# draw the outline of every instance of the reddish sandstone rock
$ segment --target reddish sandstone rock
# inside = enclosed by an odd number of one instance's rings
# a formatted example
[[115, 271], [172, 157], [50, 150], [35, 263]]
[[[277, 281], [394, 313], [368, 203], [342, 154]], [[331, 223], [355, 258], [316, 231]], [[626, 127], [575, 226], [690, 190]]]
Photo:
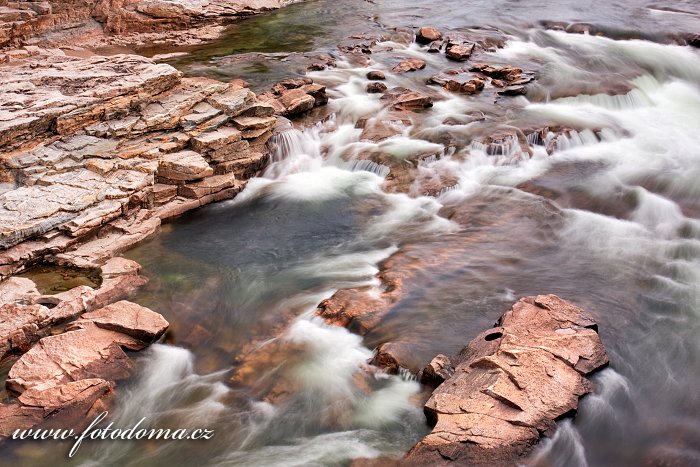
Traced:
[[418, 32], [416, 36], [416, 41], [424, 44], [428, 44], [434, 41], [442, 40], [442, 33], [438, 30], [434, 28], [428, 27], [421, 27]]
[[372, 82], [367, 84], [366, 88], [366, 92], [369, 93], [381, 93], [387, 90], [387, 86], [383, 83], [379, 82]]
[[41, 390], [84, 379], [97, 378], [108, 380], [120, 380], [129, 375], [133, 365], [122, 349], [138, 350], [142, 349], [162, 335], [169, 325], [160, 315], [144, 307], [125, 301], [121, 301], [109, 306], [84, 315], [81, 319], [71, 325], [68, 332], [43, 338], [14, 364], [8, 375], [7, 385], [9, 389], [20, 394], [31, 388]]
[[112, 390], [113, 384], [102, 379], [82, 379], [84, 380], [74, 381], [58, 386], [52, 387], [45, 389], [30, 389], [21, 394], [17, 400], [26, 407], [33, 408], [42, 408], [45, 417], [60, 410], [64, 411], [74, 409], [81, 406], [85, 412], [100, 398]]
[[321, 106], [327, 104], [329, 98], [326, 91], [326, 86], [314, 83], [304, 85], [301, 89], [306, 93], [314, 98], [314, 106]]
[[14, 431], [18, 429], [22, 430], [30, 428], [40, 423], [44, 417], [44, 410], [40, 407], [29, 407], [16, 403], [10, 404], [0, 404], [0, 439], [11, 436]]
[[285, 109], [284, 114], [286, 116], [294, 116], [311, 110], [314, 106], [316, 101], [314, 97], [308, 94], [302, 89], [292, 89], [284, 92], [279, 99]]
[[366, 76], [368, 80], [385, 80], [386, 78], [384, 73], [380, 71], [374, 70], [373, 71], [369, 71]]
[[455, 357], [454, 375], [438, 387], [425, 405], [426, 415], [434, 425], [433, 431], [410, 450], [405, 459], [411, 465], [446, 464], [492, 465], [516, 463], [539, 439], [540, 433], [551, 432], [556, 426], [555, 419], [576, 410], [579, 398], [592, 390], [592, 384], [584, 376], [608, 364], [607, 354], [597, 333], [597, 325], [583, 310], [554, 295], [540, 295], [519, 300], [498, 322], [498, 326], [479, 335]]
[[30, 348], [32, 343], [39, 339], [41, 336], [46, 334], [45, 325], [49, 318], [49, 309], [41, 305], [29, 305], [25, 306], [14, 303], [5, 303], [0, 306], [0, 361], [15, 352], [22, 352], [26, 351]]
[[404, 60], [394, 67], [392, 71], [396, 73], [403, 73], [417, 70], [422, 69], [426, 67], [426, 62], [423, 60], [415, 58], [409, 58], [411, 59]]
[[168, 326], [168, 322], [159, 314], [147, 308], [128, 301], [120, 301], [94, 311], [83, 314], [80, 319], [69, 325], [68, 330], [82, 329], [92, 324], [100, 328], [118, 332], [129, 336], [145, 343], [150, 343], [156, 340], [164, 333]]
[[397, 374], [401, 368], [406, 368], [406, 365], [402, 364], [402, 356], [407, 354], [411, 351], [406, 348], [406, 344], [389, 342], [378, 347], [369, 363], [382, 369], [389, 374]]
[[445, 53], [446, 57], [452, 60], [459, 61], [465, 61], [469, 59], [475, 47], [473, 43], [464, 43], [462, 44], [448, 44], [446, 48]]
[[166, 179], [174, 182], [196, 180], [213, 175], [213, 170], [199, 153], [192, 151], [181, 151], [183, 152], [172, 153], [162, 156], [159, 162], [157, 175], [162, 179]]
[[450, 358], [442, 354], [439, 354], [433, 358], [419, 374], [418, 379], [422, 384], [436, 388], [445, 381], [452, 377], [454, 373], [454, 368]]
[[433, 107], [433, 102], [431, 97], [409, 89], [401, 87], [395, 87], [385, 92], [381, 99], [383, 101], [388, 101], [390, 106], [395, 109], [404, 110], [415, 110]]
[[395, 124], [390, 121], [384, 121], [376, 119], [368, 119], [364, 126], [363, 130], [360, 136], [360, 141], [369, 141], [378, 142], [396, 135], [402, 133], [402, 128], [401, 124]]

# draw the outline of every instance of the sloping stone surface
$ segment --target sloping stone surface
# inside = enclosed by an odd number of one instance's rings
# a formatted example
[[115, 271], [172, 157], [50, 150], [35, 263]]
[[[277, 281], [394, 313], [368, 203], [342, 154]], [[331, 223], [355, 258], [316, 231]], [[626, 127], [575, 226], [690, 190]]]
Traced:
[[[236, 160], [235, 170], [241, 183], [261, 170], [267, 158], [255, 158], [248, 148], [255, 143], [257, 151], [266, 151], [263, 140], [277, 122], [270, 106], [258, 101], [254, 93], [238, 84], [225, 83], [207, 78], [184, 78], [172, 67], [139, 56], [125, 55], [79, 58], [50, 53], [47, 49], [32, 48], [23, 59], [0, 68], [0, 171], [3, 181], [15, 187], [0, 193], [0, 251], [0, 279], [22, 270], [25, 264], [48, 254], [61, 255], [60, 261], [99, 264], [158, 230], [161, 220], [151, 214], [154, 208], [171, 202], [178, 211], [184, 206], [179, 198], [183, 196], [200, 200], [193, 208], [205, 204], [203, 197], [211, 196], [208, 202], [235, 195], [231, 183], [214, 179], [179, 195], [177, 186], [234, 171], [224, 165]], [[90, 238], [96, 238], [95, 248], [82, 248], [78, 254], [67, 251], [77, 243], [83, 244]]]
[[[551, 433], [556, 426], [555, 419], [576, 410], [579, 398], [592, 390], [592, 384], [584, 376], [606, 365], [609, 360], [597, 332], [597, 325], [583, 310], [554, 295], [542, 295], [521, 299], [501, 317], [497, 326], [480, 334], [452, 360], [454, 374], [437, 388], [425, 405], [426, 416], [435, 424], [433, 430], [408, 453], [405, 459], [411, 465], [445, 465], [453, 462], [457, 465], [492, 465], [513, 464], [530, 450], [542, 433]], [[443, 358], [440, 370], [447, 376], [451, 371], [445, 371]]]
[[71, 325], [68, 332], [43, 338], [14, 364], [9, 373], [7, 383], [8, 388], [18, 393], [22, 393], [31, 388], [41, 390], [84, 379], [97, 378], [109, 380], [117, 380], [125, 378], [129, 375], [133, 365], [122, 349], [140, 350], [164, 333], [169, 324], [160, 315], [146, 308], [127, 301], [121, 301], [87, 314]]

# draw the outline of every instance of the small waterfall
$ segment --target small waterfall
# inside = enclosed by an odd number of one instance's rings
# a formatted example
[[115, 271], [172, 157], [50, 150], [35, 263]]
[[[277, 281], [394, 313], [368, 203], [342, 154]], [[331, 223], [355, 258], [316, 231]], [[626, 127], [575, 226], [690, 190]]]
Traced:
[[283, 162], [290, 156], [305, 154], [313, 156], [321, 153], [320, 152], [318, 133], [322, 126], [321, 122], [315, 126], [308, 129], [302, 130], [291, 128], [282, 131], [274, 135], [271, 139], [270, 143], [272, 147], [271, 156], [271, 164]]
[[558, 423], [557, 430], [552, 438], [544, 440], [538, 447], [528, 460], [523, 465], [530, 467], [565, 466], [570, 467], [588, 467], [589, 464], [586, 458], [586, 454], [582, 438], [577, 429], [569, 419]]
[[379, 176], [383, 178], [387, 176], [390, 172], [390, 168], [384, 165], [376, 163], [370, 160], [355, 160], [350, 163], [349, 170], [354, 171], [365, 171], [370, 172]]

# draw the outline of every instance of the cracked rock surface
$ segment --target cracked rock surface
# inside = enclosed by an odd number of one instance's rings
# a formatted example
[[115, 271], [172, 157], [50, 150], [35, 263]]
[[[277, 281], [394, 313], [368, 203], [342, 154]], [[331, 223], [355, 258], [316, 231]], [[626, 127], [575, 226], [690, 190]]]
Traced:
[[408, 453], [405, 460], [412, 465], [442, 465], [454, 462], [460, 465], [493, 465], [512, 464], [529, 451], [542, 434], [551, 433], [556, 426], [555, 420], [576, 410], [580, 396], [592, 391], [593, 385], [585, 376], [606, 365], [609, 359], [597, 332], [597, 325], [582, 309], [554, 295], [541, 295], [521, 299], [501, 317], [496, 327], [483, 332], [446, 365], [446, 356], [438, 356], [441, 369], [451, 367], [442, 373], [447, 379], [437, 387], [425, 405], [426, 415], [434, 425], [433, 430]]

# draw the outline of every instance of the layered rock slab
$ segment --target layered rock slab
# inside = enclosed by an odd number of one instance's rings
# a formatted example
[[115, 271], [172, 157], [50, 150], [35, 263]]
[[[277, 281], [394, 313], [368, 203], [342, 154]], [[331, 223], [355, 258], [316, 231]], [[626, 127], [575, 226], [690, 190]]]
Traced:
[[540, 295], [521, 299], [501, 317], [496, 327], [483, 332], [446, 365], [444, 355], [429, 368], [433, 378], [443, 375], [449, 378], [436, 389], [425, 405], [426, 416], [434, 425], [433, 431], [411, 449], [404, 460], [413, 465], [445, 465], [453, 462], [457, 465], [498, 465], [515, 463], [529, 451], [543, 433], [551, 433], [556, 426], [556, 419], [577, 410], [579, 398], [593, 389], [592, 383], [584, 376], [608, 364], [608, 358], [597, 331], [597, 325], [582, 309], [554, 295]]
[[14, 354], [20, 354], [29, 350], [36, 341], [49, 334], [52, 326], [79, 317], [84, 313], [104, 306], [127, 296], [136, 289], [148, 282], [144, 277], [139, 275], [140, 266], [133, 261], [123, 258], [117, 257], [108, 260], [101, 268], [102, 282], [99, 288], [95, 289], [84, 285], [53, 295], [42, 295], [30, 279], [19, 277], [12, 277], [0, 283], [0, 361]]
[[19, 394], [17, 402], [0, 406], [0, 436], [7, 436], [16, 429], [25, 429], [45, 422], [48, 417], [61, 412], [65, 423], [65, 415], [71, 414], [79, 420], [97, 407], [104, 407], [101, 400], [111, 394], [114, 382], [129, 377], [134, 364], [123, 350], [141, 350], [162, 336], [169, 324], [161, 315], [137, 304], [126, 301], [120, 301], [85, 314], [71, 325], [65, 333], [43, 338], [13, 365], [8, 375], [7, 384], [8, 389]]
[[[182, 78], [177, 70], [142, 57], [127, 55], [80, 58], [49, 54], [47, 50], [37, 48], [24, 58], [0, 69], [0, 86], [5, 91], [0, 98], [0, 177], [5, 189], [0, 194], [0, 251], [0, 279], [23, 270], [27, 265], [51, 254], [61, 263], [101, 265], [105, 260], [156, 232], [161, 220], [211, 202], [231, 198], [243, 188], [246, 179], [257, 174], [268, 162], [266, 144], [276, 123], [273, 107], [256, 100], [255, 94], [242, 85], [203, 78]], [[91, 240], [100, 248], [68, 250]]]

